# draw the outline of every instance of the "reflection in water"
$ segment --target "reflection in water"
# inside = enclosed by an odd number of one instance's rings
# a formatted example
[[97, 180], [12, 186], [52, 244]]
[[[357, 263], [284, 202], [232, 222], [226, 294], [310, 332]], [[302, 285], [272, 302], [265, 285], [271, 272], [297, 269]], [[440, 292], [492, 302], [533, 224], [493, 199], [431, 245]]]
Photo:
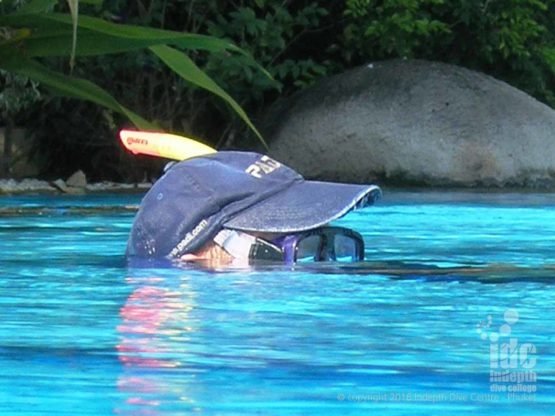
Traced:
[[[519, 266], [492, 266], [475, 264], [471, 267], [435, 267], [429, 264], [392, 262], [368, 262], [352, 266], [351, 272], [333, 270], [331, 265], [320, 265], [311, 272], [306, 268], [292, 270], [266, 268], [255, 272], [221, 272], [213, 274], [175, 269], [145, 269], [131, 271], [146, 277], [128, 277], [125, 282], [133, 289], [120, 310], [118, 357], [121, 368], [117, 384], [121, 399], [114, 413], [129, 415], [162, 415], [198, 412], [212, 414], [259, 414], [278, 409], [280, 414], [310, 414], [315, 408], [319, 414], [344, 415], [346, 402], [336, 400], [338, 394], [394, 394], [399, 391], [456, 393], [465, 396], [489, 391], [489, 348], [476, 333], [476, 326], [489, 315], [499, 316], [508, 308], [517, 309], [527, 324], [519, 326], [518, 340], [533, 343], [541, 353], [542, 368], [538, 367], [538, 389], [537, 406], [547, 405], [550, 372], [552, 365], [552, 343], [547, 326], [553, 312], [549, 309], [552, 285], [527, 282], [535, 274]], [[397, 402], [369, 403], [357, 413], [413, 414], [406, 407], [422, 406], [422, 414], [427, 403]], [[480, 412], [483, 402], [467, 401], [441, 403], [447, 415], [458, 409], [470, 414], [492, 414], [496, 412]], [[519, 412], [504, 412], [513, 405], [494, 402], [492, 409], [515, 415]], [[490, 277], [520, 280], [501, 284], [484, 284]], [[536, 269], [539, 277], [547, 279], [553, 269]]]
[[135, 288], [120, 311], [121, 323], [117, 328], [121, 337], [117, 348], [119, 360], [123, 365], [123, 372], [118, 380], [118, 388], [127, 398], [124, 408], [115, 410], [119, 414], [157, 415], [165, 397], [172, 402], [189, 402], [188, 398], [183, 396], [183, 389], [176, 389], [171, 383], [171, 377], [164, 378], [164, 369], [174, 369], [182, 365], [175, 350], [178, 344], [180, 356], [185, 355], [184, 351], [187, 347], [188, 334], [196, 330], [189, 320], [189, 315], [194, 305], [194, 296], [187, 284], [181, 281], [179, 287], [170, 288], [165, 285], [167, 278], [153, 277], [138, 278], [128, 277], [125, 281]]

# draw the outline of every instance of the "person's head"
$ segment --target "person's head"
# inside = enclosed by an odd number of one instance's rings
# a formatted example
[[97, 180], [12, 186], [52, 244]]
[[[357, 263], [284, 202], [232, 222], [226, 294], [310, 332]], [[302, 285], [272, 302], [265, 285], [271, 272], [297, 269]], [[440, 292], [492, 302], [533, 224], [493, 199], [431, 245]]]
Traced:
[[354, 209], [370, 205], [382, 194], [376, 185], [359, 185], [312, 181], [307, 181], [295, 171], [266, 156], [255, 153], [225, 151], [180, 162], [171, 167], [153, 186], [143, 199], [133, 225], [127, 249], [127, 257], [180, 259], [187, 261], [217, 259], [224, 264], [234, 259], [242, 261], [275, 261], [291, 263], [310, 258], [314, 261], [337, 260], [342, 258], [363, 259], [363, 240], [357, 232], [327, 225]]

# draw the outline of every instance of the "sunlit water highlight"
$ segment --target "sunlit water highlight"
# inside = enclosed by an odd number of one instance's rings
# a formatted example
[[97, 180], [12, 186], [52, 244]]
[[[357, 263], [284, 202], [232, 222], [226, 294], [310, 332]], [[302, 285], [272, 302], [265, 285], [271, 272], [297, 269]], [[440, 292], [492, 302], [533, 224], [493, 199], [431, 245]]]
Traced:
[[[360, 230], [367, 244], [367, 262], [341, 268], [330, 264], [317, 268], [208, 271], [196, 269], [128, 268], [122, 258], [138, 196], [52, 197], [0, 197], [0, 415], [176, 415], [194, 413], [214, 415], [325, 414], [350, 415], [371, 413], [393, 415], [466, 414], [555, 415], [555, 351], [553, 323], [555, 319], [555, 194], [410, 193], [387, 192], [379, 205], [347, 216], [340, 224]], [[509, 377], [529, 377], [519, 383]]]

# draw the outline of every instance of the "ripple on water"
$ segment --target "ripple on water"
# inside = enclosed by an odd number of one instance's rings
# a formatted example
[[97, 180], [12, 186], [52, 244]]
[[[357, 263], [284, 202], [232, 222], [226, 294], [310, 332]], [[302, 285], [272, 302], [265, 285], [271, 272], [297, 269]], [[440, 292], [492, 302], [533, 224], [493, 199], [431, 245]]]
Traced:
[[[369, 412], [392, 415], [445, 413], [543, 415], [555, 410], [553, 307], [555, 265], [553, 197], [546, 195], [495, 195], [448, 193], [387, 193], [381, 205], [349, 215], [338, 223], [361, 230], [367, 244], [366, 262], [352, 265], [212, 271], [189, 268], [127, 268], [122, 257], [133, 214], [127, 207], [138, 204], [138, 197], [72, 198], [29, 197], [3, 200], [12, 211], [29, 206], [17, 215], [0, 215], [0, 308], [2, 315], [0, 322], [0, 410], [2, 414], [149, 414], [164, 415], [194, 412], [205, 414], [363, 414]], [[510, 339], [528, 347], [537, 377], [535, 399], [521, 394], [515, 397], [492, 391], [490, 376], [493, 346], [510, 345]], [[519, 312], [507, 333], [506, 311]], [[524, 372], [523, 360], [508, 370]]]

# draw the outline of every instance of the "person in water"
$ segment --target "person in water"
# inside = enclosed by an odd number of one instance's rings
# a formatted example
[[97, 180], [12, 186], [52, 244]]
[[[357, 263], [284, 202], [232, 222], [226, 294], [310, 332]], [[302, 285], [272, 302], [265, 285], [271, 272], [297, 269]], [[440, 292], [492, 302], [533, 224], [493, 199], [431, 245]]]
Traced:
[[263, 262], [280, 262], [289, 264], [310, 261], [362, 261], [364, 257], [364, 243], [359, 233], [346, 228], [327, 226], [333, 221], [356, 209], [371, 205], [382, 195], [378, 186], [335, 183], [306, 180], [294, 170], [267, 156], [251, 152], [221, 151], [216, 153], [182, 161], [171, 166], [146, 194], [142, 201], [131, 230], [126, 253], [129, 259], [169, 259], [179, 261], [199, 261], [220, 265], [242, 265]]

